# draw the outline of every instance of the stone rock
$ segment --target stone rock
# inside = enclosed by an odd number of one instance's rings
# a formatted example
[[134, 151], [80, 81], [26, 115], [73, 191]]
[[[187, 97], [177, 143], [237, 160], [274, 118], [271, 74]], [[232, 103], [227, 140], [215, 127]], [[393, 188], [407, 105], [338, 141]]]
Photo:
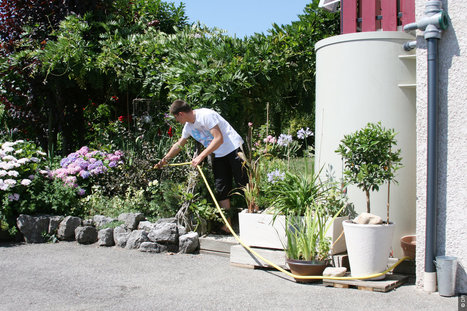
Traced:
[[166, 252], [167, 250], [167, 246], [163, 245], [153, 242], [144, 242], [140, 244], [139, 251], [146, 252], [152, 252], [157, 253]]
[[82, 221], [82, 225], [85, 226], [94, 226], [93, 219], [86, 219]]
[[53, 235], [56, 234], [58, 229], [59, 225], [64, 218], [63, 216], [49, 216], [50, 222], [49, 221], [48, 233], [49, 235]]
[[108, 224], [112, 223], [117, 221], [117, 219], [109, 217], [102, 215], [95, 215], [93, 218], [94, 225], [98, 228], [101, 228]]
[[57, 233], [57, 238], [61, 240], [73, 240], [75, 237], [75, 229], [79, 226], [81, 225], [81, 219], [77, 217], [71, 216], [67, 216], [60, 222]]
[[101, 246], [111, 246], [115, 245], [114, 236], [114, 229], [110, 228], [106, 228], [98, 231], [98, 245]]
[[135, 230], [130, 233], [125, 248], [130, 249], [136, 249], [140, 248], [141, 243], [149, 241], [147, 231], [143, 230]]
[[354, 219], [354, 222], [358, 224], [381, 224], [383, 223], [382, 218], [376, 215], [368, 213], [362, 213]]
[[182, 253], [186, 253], [191, 254], [195, 252], [198, 249], [199, 245], [199, 236], [197, 232], [192, 232], [179, 236], [179, 252]]
[[149, 239], [153, 242], [167, 244], [165, 243], [177, 244], [178, 246], [178, 237], [179, 237], [177, 224], [173, 223], [164, 223], [162, 224], [157, 225], [154, 229], [150, 231], [148, 235]]
[[47, 241], [47, 237], [44, 235], [48, 233], [50, 219], [46, 216], [38, 216], [34, 217], [28, 215], [20, 214], [17, 220], [17, 226], [20, 231], [23, 235], [26, 242], [29, 243], [43, 243]]
[[114, 241], [116, 246], [123, 247], [125, 247], [128, 239], [131, 232], [131, 230], [126, 229], [125, 225], [121, 225], [114, 228], [113, 235]]
[[138, 227], [139, 222], [145, 219], [144, 215], [141, 213], [123, 213], [118, 216], [118, 220], [121, 221], [123, 221], [125, 225], [128, 229], [133, 230], [137, 229]]
[[179, 236], [185, 235], [187, 232], [186, 233], [186, 228], [184, 226], [178, 225], [178, 230]]
[[170, 217], [172, 218], [161, 218], [157, 220], [155, 224], [156, 226], [165, 224], [166, 223], [172, 223], [176, 224], [177, 222], [176, 218], [174, 217]]
[[327, 267], [323, 272], [323, 276], [337, 277], [341, 277], [346, 275], [347, 269], [346, 267]]
[[75, 239], [78, 243], [83, 244], [91, 244], [95, 243], [98, 239], [98, 234], [97, 229], [93, 226], [78, 226], [75, 230]]
[[155, 224], [154, 224], [149, 221], [140, 221], [138, 225], [138, 230], [144, 230], [149, 232], [150, 231], [155, 227]]

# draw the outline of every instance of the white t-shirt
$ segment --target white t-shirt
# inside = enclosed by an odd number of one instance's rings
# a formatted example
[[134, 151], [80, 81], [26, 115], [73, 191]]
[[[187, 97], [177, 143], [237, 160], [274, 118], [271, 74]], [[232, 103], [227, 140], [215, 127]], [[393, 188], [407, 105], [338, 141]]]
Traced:
[[213, 135], [209, 131], [218, 124], [223, 137], [223, 144], [218, 147], [214, 152], [215, 157], [222, 157], [237, 149], [243, 144], [243, 140], [241, 137], [225, 119], [213, 110], [207, 108], [195, 109], [195, 123], [186, 122], [182, 132], [182, 137], [186, 139], [191, 136], [206, 148], [210, 144], [213, 139]]

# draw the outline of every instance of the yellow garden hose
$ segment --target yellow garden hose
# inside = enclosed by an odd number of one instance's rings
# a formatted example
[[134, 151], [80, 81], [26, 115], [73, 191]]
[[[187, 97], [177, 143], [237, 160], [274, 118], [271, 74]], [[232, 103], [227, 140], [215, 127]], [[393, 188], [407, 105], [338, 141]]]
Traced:
[[[217, 201], [213, 192], [210, 187], [206, 178], [200, 166], [196, 166], [201, 175], [206, 186], [215, 204], [215, 205], [225, 224], [232, 234], [237, 241], [246, 249], [254, 255], [272, 267], [285, 274], [296, 279], [304, 279], [308, 280], [313, 279], [317, 280], [321, 279], [340, 280], [356, 280], [369, 279], [379, 277], [386, 274], [387, 272], [391, 271], [396, 267], [402, 262], [411, 257], [404, 257], [400, 259], [393, 265], [386, 270], [380, 273], [372, 274], [367, 276], [361, 277], [342, 277], [320, 276], [306, 276], [296, 275], [282, 268], [260, 255], [242, 241], [232, 228], [225, 216]], [[174, 166], [191, 165], [191, 162], [185, 162], [181, 163], [167, 164], [170, 166]]]

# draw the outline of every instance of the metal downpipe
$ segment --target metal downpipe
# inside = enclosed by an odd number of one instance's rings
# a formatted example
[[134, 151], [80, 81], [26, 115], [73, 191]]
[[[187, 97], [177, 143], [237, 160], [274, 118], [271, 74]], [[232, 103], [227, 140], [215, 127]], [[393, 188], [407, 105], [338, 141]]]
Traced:
[[426, 222], [425, 259], [425, 273], [432, 273], [436, 272], [434, 261], [436, 254], [436, 222], [438, 189], [437, 185], [438, 165], [438, 101], [438, 43], [439, 39], [435, 38], [427, 39], [428, 93], [428, 118], [427, 167], [427, 199]]

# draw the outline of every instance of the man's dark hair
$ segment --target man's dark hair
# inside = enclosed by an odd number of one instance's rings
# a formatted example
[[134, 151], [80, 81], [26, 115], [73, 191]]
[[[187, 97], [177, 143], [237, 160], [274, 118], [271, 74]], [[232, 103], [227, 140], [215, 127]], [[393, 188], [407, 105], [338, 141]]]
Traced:
[[189, 104], [188, 105], [185, 101], [181, 100], [178, 99], [173, 102], [170, 108], [170, 113], [173, 115], [175, 115], [179, 113], [180, 112], [188, 112], [192, 111], [192, 109]]

